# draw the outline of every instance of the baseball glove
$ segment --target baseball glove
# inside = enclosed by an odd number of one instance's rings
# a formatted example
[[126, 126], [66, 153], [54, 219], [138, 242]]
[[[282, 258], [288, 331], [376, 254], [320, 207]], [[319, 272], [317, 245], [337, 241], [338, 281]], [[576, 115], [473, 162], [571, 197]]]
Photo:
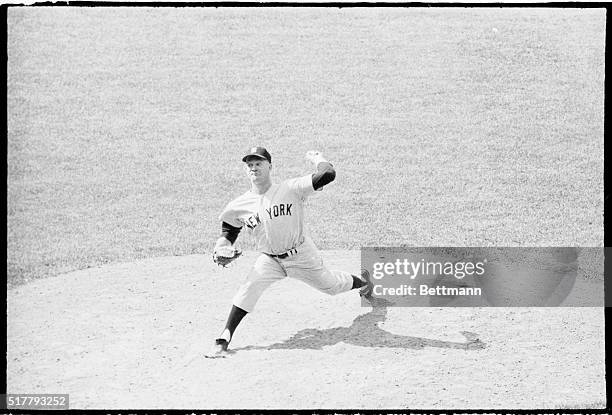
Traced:
[[232, 246], [224, 246], [216, 249], [213, 253], [213, 260], [218, 266], [227, 267], [231, 263], [237, 259], [242, 253], [242, 251], [237, 249]]

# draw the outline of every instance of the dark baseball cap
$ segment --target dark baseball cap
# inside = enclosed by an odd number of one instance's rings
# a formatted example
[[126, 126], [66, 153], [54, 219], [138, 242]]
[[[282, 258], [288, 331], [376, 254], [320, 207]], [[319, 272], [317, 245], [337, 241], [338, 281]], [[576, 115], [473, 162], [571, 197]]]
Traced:
[[265, 159], [269, 161], [271, 164], [271, 156], [267, 150], [265, 148], [261, 147], [252, 147], [249, 151], [242, 159], [243, 162], [246, 162], [248, 158], [252, 157], [256, 157], [261, 159]]

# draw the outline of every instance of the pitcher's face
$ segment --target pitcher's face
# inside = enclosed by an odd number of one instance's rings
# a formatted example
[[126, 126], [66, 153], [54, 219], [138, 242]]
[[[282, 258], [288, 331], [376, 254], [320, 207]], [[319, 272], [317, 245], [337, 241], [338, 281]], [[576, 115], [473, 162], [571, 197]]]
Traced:
[[245, 170], [251, 182], [257, 184], [266, 182], [270, 180], [270, 174], [272, 166], [267, 160], [255, 157], [251, 157], [246, 160], [245, 165]]

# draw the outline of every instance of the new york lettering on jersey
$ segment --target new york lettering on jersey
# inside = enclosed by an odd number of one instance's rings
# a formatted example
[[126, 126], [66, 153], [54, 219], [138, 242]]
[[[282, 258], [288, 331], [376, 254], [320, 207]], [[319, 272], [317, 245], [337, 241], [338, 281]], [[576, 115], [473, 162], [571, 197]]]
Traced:
[[[266, 218], [271, 219], [283, 216], [292, 216], [293, 212], [294, 203], [279, 203], [273, 205], [268, 208], [264, 208]], [[244, 214], [237, 219], [241, 222], [248, 228], [252, 230], [262, 223], [259, 212], [253, 212], [249, 214]]]
[[283, 203], [275, 205], [274, 205], [267, 209], [265, 209], [268, 214], [269, 218], [272, 219], [273, 217], [284, 216], [288, 215], [291, 216], [291, 209], [293, 205], [293, 203]]
[[245, 226], [252, 230], [253, 229], [258, 225], [261, 223], [258, 212], [253, 214], [247, 217], [242, 220]]

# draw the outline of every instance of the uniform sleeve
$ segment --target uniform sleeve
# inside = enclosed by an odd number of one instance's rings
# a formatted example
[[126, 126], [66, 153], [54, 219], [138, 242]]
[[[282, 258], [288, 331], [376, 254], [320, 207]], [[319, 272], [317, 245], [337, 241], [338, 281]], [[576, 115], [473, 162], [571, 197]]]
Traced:
[[336, 175], [335, 169], [334, 169], [332, 164], [328, 162], [320, 162], [317, 166], [317, 172], [313, 174], [312, 178], [313, 186], [315, 190], [320, 190], [324, 186], [330, 183], [335, 179]]
[[222, 222], [222, 228], [221, 235], [219, 236], [226, 238], [232, 244], [234, 244], [241, 230], [241, 228], [235, 227], [231, 225], [226, 222]]
[[313, 188], [312, 174], [310, 174], [305, 176], [293, 179], [287, 180], [286, 182], [288, 187], [302, 198], [305, 198], [311, 194], [315, 191], [314, 186]]
[[228, 224], [236, 228], [239, 228], [243, 226], [243, 224], [238, 218], [237, 212], [236, 212], [231, 203], [229, 203], [224, 209], [220, 216], [219, 215], [219, 220]]

